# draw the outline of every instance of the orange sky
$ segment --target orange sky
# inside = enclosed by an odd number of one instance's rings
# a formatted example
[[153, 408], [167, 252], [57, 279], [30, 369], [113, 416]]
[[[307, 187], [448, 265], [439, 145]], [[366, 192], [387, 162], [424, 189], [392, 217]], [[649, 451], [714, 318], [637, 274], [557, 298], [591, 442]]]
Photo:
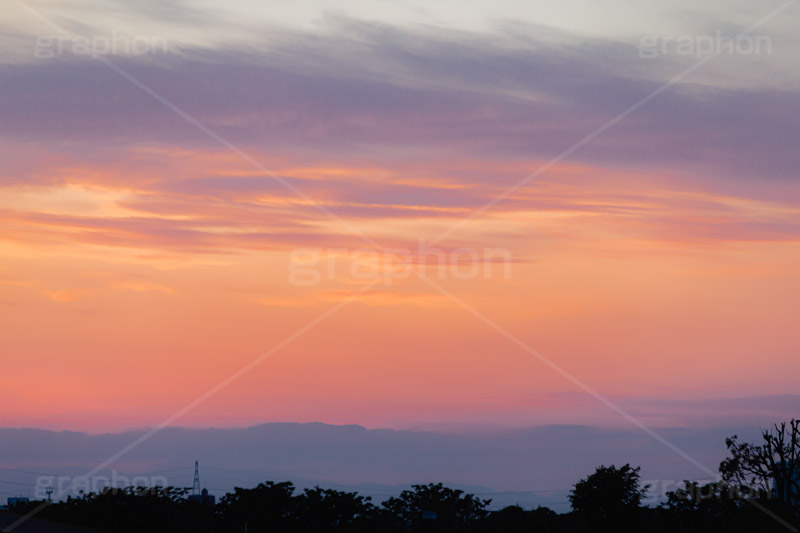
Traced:
[[[426, 5], [413, 2], [349, 4], [334, 12], [326, 1], [278, 11], [252, 2], [197, 2], [188, 18], [154, 4], [99, 1], [19, 4], [0, 23], [0, 274], [0, 425], [101, 430], [157, 425], [209, 391], [215, 391], [172, 424], [230, 426], [280, 420], [430, 428], [483, 424], [627, 423], [588, 394], [589, 387], [651, 425], [680, 425], [697, 418], [692, 406], [704, 401], [734, 418], [741, 403], [769, 395], [796, 395], [800, 246], [798, 9], [768, 8], [754, 1], [734, 11], [677, 2], [638, 9], [509, 2]], [[760, 20], [758, 37], [770, 37], [769, 54], [722, 54], [708, 61], [669, 45], [706, 27], [722, 36]], [[148, 45], [147, 50], [99, 49], [109, 38]]]
[[[370, 245], [350, 230], [395, 248], [417, 249], [419, 238], [431, 242], [471, 213], [471, 205], [427, 206], [424, 190], [466, 190], [478, 204], [492, 200], [496, 187], [461, 183], [436, 173], [436, 166], [483, 168], [521, 177], [542, 163], [537, 160], [496, 163], [465, 161], [386, 167], [331, 161], [324, 166], [302, 167], [268, 153], [256, 155], [279, 174], [304, 180], [303, 187], [344, 222], [334, 221], [289, 190], [226, 189], [224, 179], [258, 176], [248, 164], [221, 150], [189, 152], [136, 148], [114, 165], [87, 165], [58, 154], [43, 154], [39, 182], [0, 188], [0, 302], [3, 312], [0, 332], [7, 357], [0, 388], [1, 424], [100, 429], [156, 424], [374, 280], [373, 286], [183, 417], [178, 424], [233, 425], [273, 420], [311, 420], [401, 426], [447, 423], [527, 423], [586, 420], [589, 416], [614, 424], [615, 416], [571, 404], [563, 394], [581, 391], [462, 308], [463, 301], [599, 392], [614, 398], [745, 396], [793, 391], [798, 335], [793, 319], [800, 287], [796, 272], [800, 251], [797, 240], [759, 229], [761, 223], [792, 224], [800, 214], [792, 205], [724, 195], [684, 185], [680, 177], [570, 164], [559, 165], [489, 213], [467, 223], [437, 245], [449, 255], [456, 248], [508, 250], [510, 264], [481, 264], [477, 278], [415, 265], [391, 276], [380, 261], [368, 275], [353, 275], [352, 266]], [[355, 190], [405, 184], [420, 192], [420, 206], [406, 200], [396, 211], [358, 212], [370, 202], [347, 199], [347, 193], [313, 187], [333, 177]], [[318, 271], [319, 284], [292, 285], [291, 273], [302, 251], [319, 253], [318, 260], [301, 264], [306, 274]], [[216, 192], [191, 189], [201, 168], [203, 176], [220, 176]], [[167, 182], [186, 185], [164, 192]], [[406, 268], [398, 255], [392, 268]]]

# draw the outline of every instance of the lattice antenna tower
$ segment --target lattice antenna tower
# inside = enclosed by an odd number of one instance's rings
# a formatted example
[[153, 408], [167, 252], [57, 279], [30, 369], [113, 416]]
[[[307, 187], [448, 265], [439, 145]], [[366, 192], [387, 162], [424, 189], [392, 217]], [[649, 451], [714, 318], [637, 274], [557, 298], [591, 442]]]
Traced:
[[200, 490], [199, 467], [199, 462], [196, 459], [194, 469], [194, 477], [192, 491], [192, 495], [200, 495]]

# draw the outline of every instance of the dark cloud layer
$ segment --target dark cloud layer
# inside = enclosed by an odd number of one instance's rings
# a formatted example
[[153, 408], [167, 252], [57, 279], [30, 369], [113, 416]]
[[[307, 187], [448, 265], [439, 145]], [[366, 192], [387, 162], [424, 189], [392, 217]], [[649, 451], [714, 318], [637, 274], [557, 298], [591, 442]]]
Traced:
[[[644, 69], [634, 47], [602, 41], [554, 46], [507, 36], [409, 30], [344, 20], [333, 31], [322, 34], [282, 31], [270, 38], [272, 45], [261, 51], [230, 49], [138, 58], [109, 58], [125, 71], [215, 131], [241, 146], [277, 150], [304, 148], [336, 155], [409, 148], [475, 156], [548, 158], [557, 155], [676, 74], [665, 67], [662, 78], [643, 76]], [[691, 85], [691, 78], [669, 89], [572, 156], [572, 160], [621, 166], [698, 169], [724, 176], [793, 178], [800, 162], [795, 146], [800, 136], [800, 101], [794, 93], [763, 89], [725, 89]], [[0, 119], [5, 139], [47, 142], [67, 139], [97, 143], [150, 143], [189, 146], [214, 145], [213, 140], [100, 61], [82, 56], [22, 65], [6, 65], [0, 68]]]

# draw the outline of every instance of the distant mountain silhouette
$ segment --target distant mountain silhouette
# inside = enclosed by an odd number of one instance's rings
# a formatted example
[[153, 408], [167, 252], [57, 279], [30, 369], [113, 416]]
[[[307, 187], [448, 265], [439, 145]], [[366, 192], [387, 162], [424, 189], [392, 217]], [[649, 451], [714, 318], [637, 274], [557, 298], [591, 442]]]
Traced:
[[[191, 487], [194, 460], [200, 460], [202, 484], [213, 494], [222, 494], [235, 486], [250, 487], [266, 480], [291, 480], [299, 487], [321, 486], [343, 490], [356, 490], [379, 501], [414, 483], [442, 482], [493, 499], [493, 507], [519, 503], [525, 506], [545, 505], [555, 510], [566, 510], [569, 486], [598, 464], [631, 463], [642, 465], [642, 479], [676, 480], [702, 478], [706, 475], [638, 429], [603, 429], [584, 426], [543, 426], [530, 428], [451, 433], [366, 428], [354, 425], [337, 426], [319, 423], [271, 423], [240, 429], [198, 429], [166, 428], [97, 475], [111, 476], [111, 468], [121, 476], [143, 475], [164, 478], [173, 486]], [[146, 430], [91, 435], [86, 433], [24, 429], [0, 429], [0, 480], [0, 492], [30, 496], [42, 482], [41, 475], [80, 476], [142, 435]], [[714, 470], [726, 451], [720, 444], [729, 434], [754, 435], [754, 428], [728, 427], [704, 429], [663, 429], [658, 432]]]

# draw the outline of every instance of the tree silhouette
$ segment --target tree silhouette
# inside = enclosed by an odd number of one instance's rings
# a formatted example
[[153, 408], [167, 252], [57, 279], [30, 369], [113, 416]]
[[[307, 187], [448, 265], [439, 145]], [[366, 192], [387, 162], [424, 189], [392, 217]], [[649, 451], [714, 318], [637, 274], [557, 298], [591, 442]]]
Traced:
[[800, 420], [792, 419], [788, 425], [784, 422], [762, 431], [762, 442], [759, 446], [748, 443], [740, 443], [736, 434], [726, 439], [726, 445], [731, 456], [720, 463], [720, 471], [724, 481], [737, 484], [745, 491], [773, 497], [787, 509], [800, 503]]
[[577, 515], [587, 521], [597, 531], [623, 531], [630, 527], [635, 520], [641, 505], [641, 501], [650, 486], [640, 487], [639, 467], [633, 468], [627, 464], [618, 469], [613, 465], [609, 467], [601, 466], [592, 474], [576, 483], [569, 497], [573, 509]]
[[397, 524], [410, 530], [423, 529], [439, 531], [457, 531], [466, 528], [474, 522], [483, 519], [487, 514], [486, 507], [492, 500], [482, 500], [471, 494], [466, 494], [460, 490], [456, 490], [445, 487], [441, 483], [435, 484], [431, 483], [427, 485], [412, 485], [413, 490], [404, 490], [398, 498], [391, 498], [382, 504], [388, 514], [394, 519]]
[[296, 501], [293, 495], [295, 488], [291, 482], [284, 482], [276, 483], [270, 481], [260, 484], [252, 489], [234, 488], [234, 492], [225, 495], [218, 505], [218, 513], [223, 530], [234, 531], [243, 531], [246, 527], [250, 532], [263, 531], [289, 531], [293, 529], [296, 516]]
[[[696, 482], [684, 481], [684, 487], [676, 490], [667, 492], [667, 500], [662, 506], [668, 511], [671, 518], [677, 524], [679, 532], [709, 531], [716, 530], [732, 532], [742, 530], [744, 514], [748, 519], [752, 518], [754, 509], [748, 508], [746, 503], [741, 499], [737, 489], [724, 482], [709, 483], [701, 486]], [[763, 522], [763, 516], [755, 516]]]
[[350, 493], [316, 487], [312, 489], [305, 489], [304, 494], [298, 499], [296, 509], [297, 516], [302, 522], [302, 531], [314, 532], [325, 531], [370, 531], [369, 522], [375, 512], [375, 507], [371, 502], [371, 498], [361, 496], [356, 493]]
[[534, 510], [525, 510], [516, 504], [490, 513], [481, 523], [480, 531], [493, 532], [518, 533], [548, 532], [563, 529], [556, 529], [559, 516], [553, 511], [547, 508], [541, 507]]
[[[186, 500], [187, 489], [170, 487], [127, 487], [123, 488], [109, 488], [100, 492], [83, 494], [78, 497], [70, 497], [64, 502], [51, 504], [42, 512], [43, 517], [51, 520], [96, 528], [101, 530], [131, 533], [145, 531], [172, 533], [179, 532], [202, 531], [194, 527], [202, 523], [207, 523], [212, 519], [213, 510], [209, 508], [202, 509]], [[28, 512], [40, 506], [41, 502], [29, 502], [29, 509], [19, 509], [20, 512]]]

